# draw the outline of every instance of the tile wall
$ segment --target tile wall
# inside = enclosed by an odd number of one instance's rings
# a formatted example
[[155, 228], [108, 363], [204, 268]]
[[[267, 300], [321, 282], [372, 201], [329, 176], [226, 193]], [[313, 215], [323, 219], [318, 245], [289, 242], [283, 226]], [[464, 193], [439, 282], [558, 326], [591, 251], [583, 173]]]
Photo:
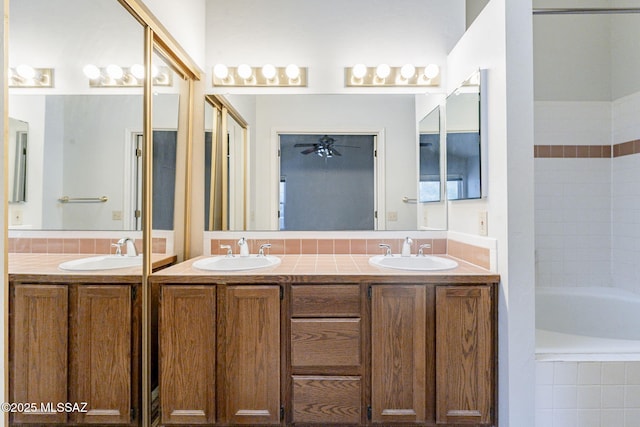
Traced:
[[536, 283], [540, 286], [610, 286], [611, 280], [611, 104], [607, 102], [535, 102], [535, 157], [534, 166], [535, 188]]
[[[640, 93], [616, 100], [613, 104], [613, 144], [619, 144], [620, 150], [614, 150], [612, 162], [612, 278], [614, 286], [640, 293], [640, 235], [640, 122], [638, 113], [640, 109]], [[637, 425], [640, 426], [640, 417]]]
[[536, 362], [536, 427], [640, 427], [640, 362]]

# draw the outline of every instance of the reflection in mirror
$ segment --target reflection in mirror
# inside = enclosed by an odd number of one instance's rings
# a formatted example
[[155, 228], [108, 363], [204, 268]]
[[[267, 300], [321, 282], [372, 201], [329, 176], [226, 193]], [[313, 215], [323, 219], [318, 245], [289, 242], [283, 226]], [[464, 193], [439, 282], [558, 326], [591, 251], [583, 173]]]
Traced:
[[205, 230], [209, 231], [218, 230], [246, 230], [246, 217], [247, 197], [246, 184], [247, 180], [246, 171], [247, 141], [248, 125], [242, 117], [224, 98], [209, 94], [206, 98], [205, 107], [205, 181], [204, 192], [205, 208]]
[[11, 0], [9, 20], [9, 65], [29, 64], [54, 69], [55, 88], [10, 88], [8, 102], [10, 116], [29, 123], [28, 166], [25, 191], [29, 199], [18, 206], [10, 205], [9, 210], [20, 208], [21, 226], [34, 229], [77, 230], [122, 230], [136, 228], [132, 223], [134, 210], [130, 201], [134, 188], [130, 160], [133, 134], [142, 130], [142, 86], [126, 85], [111, 87], [94, 87], [82, 69], [89, 63], [103, 68], [112, 63], [126, 68], [143, 62], [143, 45], [144, 35], [142, 27], [119, 2], [111, 0]]
[[428, 202], [441, 201], [440, 150], [440, 107], [438, 106], [419, 122], [419, 153], [420, 157], [419, 168], [419, 202], [423, 203]]
[[[281, 225], [278, 217], [280, 180], [278, 151], [281, 135], [305, 134], [314, 135], [315, 141], [324, 135], [376, 135], [375, 180], [375, 204], [374, 213], [376, 230], [414, 230], [423, 228], [418, 225], [416, 204], [403, 203], [403, 197], [417, 198], [417, 148], [416, 97], [412, 94], [296, 94], [278, 95], [274, 94], [246, 95], [233, 94], [225, 97], [229, 104], [246, 119], [250, 132], [247, 141], [245, 185], [246, 205], [246, 230], [279, 230]], [[445, 212], [441, 210], [442, 219], [437, 221], [434, 212], [434, 221], [440, 224], [446, 224]], [[228, 230], [242, 230], [240, 223], [230, 224]], [[236, 185], [234, 177], [229, 176], [229, 185]], [[323, 187], [322, 182], [305, 181]], [[210, 122], [207, 129], [212, 130]], [[324, 186], [329, 190], [334, 187]]]
[[374, 230], [376, 224], [374, 216], [375, 206], [375, 135], [353, 135], [283, 134], [279, 136], [280, 148], [280, 167], [279, 230]]
[[448, 200], [475, 199], [482, 197], [481, 174], [480, 105], [480, 72], [478, 71], [462, 83], [446, 100], [446, 164], [447, 178], [446, 187]]
[[27, 156], [28, 148], [28, 122], [20, 121], [9, 117], [8, 166], [8, 175], [9, 183], [8, 188], [9, 192], [8, 199], [8, 203], [17, 203], [26, 201]]

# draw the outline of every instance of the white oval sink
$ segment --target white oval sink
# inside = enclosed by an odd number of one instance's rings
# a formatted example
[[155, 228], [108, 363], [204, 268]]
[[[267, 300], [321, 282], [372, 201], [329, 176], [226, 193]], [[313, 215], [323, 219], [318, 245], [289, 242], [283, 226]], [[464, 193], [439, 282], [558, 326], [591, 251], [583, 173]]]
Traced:
[[193, 263], [193, 267], [201, 270], [220, 271], [235, 271], [256, 269], [270, 267], [278, 265], [281, 261], [280, 258], [273, 256], [262, 256], [253, 255], [244, 257], [236, 256], [232, 257], [224, 256], [215, 256], [198, 260]]
[[88, 271], [107, 270], [142, 266], [142, 256], [140, 255], [133, 257], [118, 255], [101, 255], [97, 256], [84, 258], [68, 261], [60, 264], [59, 268], [64, 270], [75, 271]]
[[405, 270], [430, 271], [452, 269], [457, 267], [458, 263], [453, 260], [430, 255], [403, 257], [399, 255], [383, 256], [385, 255], [378, 255], [370, 258], [369, 263], [374, 266]]

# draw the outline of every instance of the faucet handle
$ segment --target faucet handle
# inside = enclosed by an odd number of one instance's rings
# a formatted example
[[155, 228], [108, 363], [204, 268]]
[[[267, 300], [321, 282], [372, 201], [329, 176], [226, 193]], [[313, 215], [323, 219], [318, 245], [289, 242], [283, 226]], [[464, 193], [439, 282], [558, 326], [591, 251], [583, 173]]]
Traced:
[[230, 245], [226, 245], [226, 244], [224, 245], [220, 245], [220, 248], [223, 249], [227, 249], [227, 257], [232, 257], [233, 255], [232, 249]]
[[381, 243], [378, 246], [385, 249], [385, 256], [391, 256], [392, 254], [391, 250], [391, 246], [389, 244]]
[[264, 243], [266, 244], [261, 244], [259, 248], [258, 255], [259, 256], [264, 256], [264, 249], [267, 248], [271, 248], [272, 245], [269, 243]]
[[122, 249], [123, 243], [117, 242], [119, 243], [112, 243], [111, 246], [116, 248], [115, 255], [122, 255]]
[[424, 256], [423, 251], [424, 248], [431, 248], [431, 244], [423, 244], [419, 246], [418, 252], [418, 256]]

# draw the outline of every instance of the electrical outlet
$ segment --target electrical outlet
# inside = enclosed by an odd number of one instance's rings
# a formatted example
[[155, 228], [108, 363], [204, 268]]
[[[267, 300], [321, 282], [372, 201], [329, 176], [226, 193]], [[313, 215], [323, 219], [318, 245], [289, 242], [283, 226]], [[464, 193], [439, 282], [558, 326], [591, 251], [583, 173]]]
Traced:
[[388, 212], [387, 213], [387, 220], [390, 221], [398, 221], [398, 216], [397, 211], [390, 211]]
[[478, 221], [479, 219], [479, 224], [478, 222], [479, 227], [478, 234], [482, 236], [487, 236], [488, 234], [487, 216], [487, 211], [480, 211]]
[[11, 224], [12, 225], [22, 225], [23, 223], [23, 215], [21, 210], [19, 209], [15, 209], [12, 211]]
[[122, 220], [122, 211], [112, 211], [112, 220], [117, 221]]

